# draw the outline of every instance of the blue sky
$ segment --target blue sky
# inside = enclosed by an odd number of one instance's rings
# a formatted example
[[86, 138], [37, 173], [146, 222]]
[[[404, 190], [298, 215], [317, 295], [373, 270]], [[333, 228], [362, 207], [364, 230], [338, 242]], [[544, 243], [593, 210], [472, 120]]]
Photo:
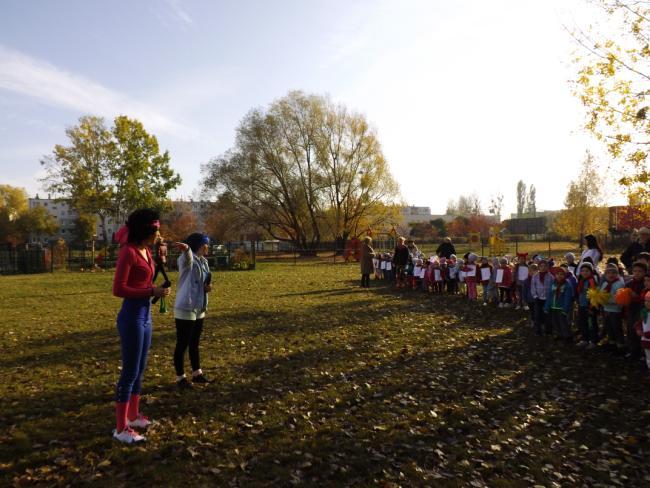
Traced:
[[434, 212], [443, 212], [448, 199], [476, 190], [486, 206], [492, 194], [504, 193], [507, 212], [514, 209], [515, 184], [520, 178], [537, 186], [538, 208], [560, 208], [569, 180], [575, 177], [585, 148], [599, 146], [580, 131], [583, 113], [568, 84], [576, 69], [570, 62], [573, 46], [561, 23], [588, 23], [592, 12], [581, 2], [510, 0], [449, 2], [416, 0], [213, 1], [209, 0], [69, 1], [60, 2], [0, 0], [0, 182], [23, 186], [32, 194], [39, 190], [40, 157], [65, 140], [64, 130], [82, 115], [91, 113], [111, 119], [120, 113], [139, 118], [171, 154], [173, 165], [185, 180], [175, 197], [189, 197], [200, 184], [200, 165], [232, 146], [236, 125], [249, 109], [266, 105], [295, 88], [328, 96], [364, 113], [375, 126], [406, 203], [431, 206]]

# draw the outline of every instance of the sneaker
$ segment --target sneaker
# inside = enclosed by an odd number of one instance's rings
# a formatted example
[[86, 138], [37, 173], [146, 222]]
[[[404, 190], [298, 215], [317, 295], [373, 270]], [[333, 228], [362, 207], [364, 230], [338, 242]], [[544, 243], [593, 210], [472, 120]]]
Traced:
[[483, 302], [483, 306], [487, 306], [489, 304], [487, 302]]
[[150, 426], [153, 422], [147, 417], [141, 414], [138, 414], [137, 418], [134, 420], [127, 420], [127, 426], [131, 428], [136, 428], [145, 429]]
[[502, 303], [499, 303], [498, 308], [504, 308], [504, 305], [506, 304]]
[[590, 342], [586, 347], [587, 350], [591, 350], [597, 347], [596, 343]]
[[118, 434], [116, 429], [113, 430], [113, 438], [123, 443], [128, 444], [132, 444], [144, 441], [145, 437], [139, 434], [133, 430], [129, 427], [128, 427]]
[[177, 381], [177, 385], [179, 389], [183, 390], [184, 389], [190, 389], [192, 388], [192, 384], [186, 379], [188, 378], [183, 377], [182, 379]]
[[581, 341], [577, 343], [577, 347], [585, 347], [587, 346], [587, 342], [585, 341]]
[[521, 308], [518, 304], [515, 308], [515, 310], [520, 310]]
[[202, 374], [198, 374], [200, 375], [193, 376], [192, 379], [192, 383], [198, 383], [207, 384], [211, 382]]
[[528, 305], [524, 305], [523, 310], [525, 311], [529, 311], [530, 309]]

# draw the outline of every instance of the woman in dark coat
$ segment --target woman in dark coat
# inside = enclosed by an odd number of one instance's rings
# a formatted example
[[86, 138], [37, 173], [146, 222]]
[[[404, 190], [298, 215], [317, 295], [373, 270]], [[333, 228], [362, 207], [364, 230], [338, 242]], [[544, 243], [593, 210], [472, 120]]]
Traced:
[[620, 260], [631, 273], [632, 265], [637, 255], [643, 252], [650, 252], [650, 228], [644, 227], [638, 230], [638, 239], [631, 243], [621, 256]]
[[407, 266], [409, 258], [409, 248], [405, 244], [405, 238], [400, 236], [397, 240], [397, 245], [395, 248], [393, 258], [393, 263], [395, 270], [395, 274], [397, 281], [397, 287], [400, 288], [406, 285], [405, 280], [405, 267]]
[[361, 255], [360, 264], [362, 277], [361, 284], [362, 287], [369, 288], [370, 286], [370, 274], [374, 273], [374, 264], [373, 260], [375, 256], [374, 249], [371, 247], [372, 243], [372, 238], [368, 236], [364, 238], [364, 241], [361, 247]]
[[454, 245], [449, 237], [445, 237], [443, 241], [436, 250], [436, 254], [440, 257], [445, 257], [446, 259], [450, 259], [451, 255], [455, 255], [456, 251]]

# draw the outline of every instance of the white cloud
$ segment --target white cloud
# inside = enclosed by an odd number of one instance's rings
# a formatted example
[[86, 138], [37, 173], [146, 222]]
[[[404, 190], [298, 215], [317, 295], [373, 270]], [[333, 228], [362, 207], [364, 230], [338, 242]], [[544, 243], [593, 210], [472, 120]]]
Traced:
[[168, 116], [147, 105], [132, 99], [124, 94], [106, 87], [94, 81], [64, 70], [45, 61], [34, 58], [0, 45], [0, 88], [34, 98], [50, 105], [102, 116], [110, 119], [122, 114], [141, 120], [149, 130], [162, 132], [185, 139], [195, 138], [197, 134], [195, 130], [173, 120]]
[[193, 24], [193, 20], [189, 13], [185, 10], [181, 4], [181, 0], [165, 0], [166, 5], [167, 4], [170, 15], [165, 15], [165, 17], [171, 16], [176, 20], [180, 22], [181, 26], [185, 27], [185, 28], [189, 27]]

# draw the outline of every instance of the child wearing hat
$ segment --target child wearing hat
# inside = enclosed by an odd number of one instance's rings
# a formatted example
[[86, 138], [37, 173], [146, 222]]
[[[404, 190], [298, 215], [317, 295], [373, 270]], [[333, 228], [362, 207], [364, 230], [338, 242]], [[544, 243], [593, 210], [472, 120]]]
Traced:
[[497, 271], [496, 283], [499, 290], [499, 307], [502, 308], [512, 306], [511, 294], [512, 282], [512, 270], [510, 267], [508, 257], [502, 257], [499, 261], [499, 268]]
[[629, 358], [636, 360], [641, 359], [643, 354], [639, 338], [635, 332], [635, 326], [639, 319], [641, 311], [644, 305], [644, 278], [648, 271], [647, 265], [642, 262], [634, 262], [631, 267], [632, 276], [625, 287], [629, 289], [631, 293], [631, 302], [624, 309], [627, 325], [627, 338], [628, 354]]
[[567, 281], [566, 272], [564, 268], [559, 267], [554, 269], [555, 278], [547, 295], [544, 311], [548, 314], [552, 327], [555, 331], [556, 335], [560, 337], [568, 343], [572, 343], [572, 336], [570, 328], [568, 316], [573, 306], [573, 288], [570, 282]]
[[599, 288], [610, 294], [610, 299], [603, 307], [603, 316], [604, 330], [606, 331], [610, 346], [618, 352], [622, 352], [624, 348], [624, 342], [622, 316], [622, 307], [616, 303], [615, 296], [617, 291], [625, 286], [619, 275], [619, 270], [616, 264], [611, 263], [606, 266], [605, 273], [605, 278]]
[[531, 294], [534, 301], [534, 329], [536, 335], [550, 334], [551, 330], [547, 315], [545, 311], [545, 305], [547, 297], [547, 293], [553, 282], [553, 278], [548, 269], [548, 262], [542, 259], [538, 263], [538, 272], [533, 277], [531, 281]]
[[644, 296], [644, 306], [640, 313], [640, 318], [636, 325], [636, 331], [640, 339], [641, 344], [645, 354], [646, 363], [648, 370], [647, 379], [650, 379], [650, 292], [646, 292]]
[[582, 340], [576, 345], [590, 349], [595, 348], [599, 340], [598, 327], [598, 310], [590, 304], [587, 296], [588, 290], [598, 288], [599, 284], [598, 276], [594, 272], [592, 263], [585, 262], [580, 267], [577, 279], [576, 292], [576, 297], [578, 304], [578, 311], [577, 326]]
[[529, 253], [517, 253], [517, 262], [514, 269], [514, 277], [516, 286], [515, 295], [515, 308], [518, 310], [523, 308], [526, 312], [529, 308], [525, 298], [529, 290], [525, 289], [529, 287], [529, 279], [528, 265], [526, 261]]

